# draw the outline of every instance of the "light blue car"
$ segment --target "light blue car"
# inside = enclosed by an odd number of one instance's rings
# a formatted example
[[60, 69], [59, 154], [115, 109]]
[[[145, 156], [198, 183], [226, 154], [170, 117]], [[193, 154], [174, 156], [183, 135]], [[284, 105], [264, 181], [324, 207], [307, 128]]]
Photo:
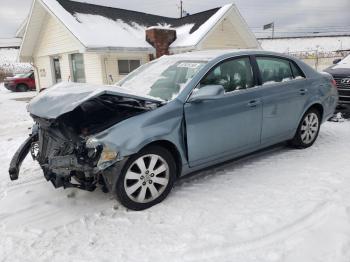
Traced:
[[337, 90], [333, 79], [329, 74], [317, 72], [304, 63], [294, 58], [280, 54], [261, 51], [221, 50], [196, 52], [163, 57], [140, 67], [115, 86], [95, 86], [71, 83], [60, 84], [41, 93], [29, 103], [28, 109], [35, 122], [31, 135], [16, 153], [10, 165], [10, 176], [12, 180], [18, 179], [20, 166], [29, 151], [42, 168], [46, 179], [52, 182], [55, 187], [73, 187], [93, 191], [99, 183], [104, 191], [116, 193], [120, 202], [129, 209], [140, 210], [148, 208], [162, 201], [170, 192], [176, 179], [187, 174], [252, 152], [285, 141], [295, 148], [307, 148], [314, 143], [318, 135], [321, 123], [332, 116], [338, 101]]

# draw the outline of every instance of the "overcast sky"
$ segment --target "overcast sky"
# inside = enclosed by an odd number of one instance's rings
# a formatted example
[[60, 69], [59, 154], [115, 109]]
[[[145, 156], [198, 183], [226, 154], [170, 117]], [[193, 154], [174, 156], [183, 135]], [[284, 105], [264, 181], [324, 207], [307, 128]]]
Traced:
[[[335, 33], [350, 33], [350, 0], [250, 0], [236, 0], [235, 3], [253, 31], [261, 37], [262, 25], [275, 21], [276, 33], [281, 34], [287, 33], [331, 31]], [[179, 16], [178, 6], [180, 1], [176, 0], [78, 0], [80, 1], [107, 5], [161, 15], [174, 17]], [[29, 12], [32, 0], [0, 0], [0, 38], [12, 37]], [[233, 2], [233, 0], [184, 0], [184, 7], [187, 12], [192, 13], [198, 12]]]

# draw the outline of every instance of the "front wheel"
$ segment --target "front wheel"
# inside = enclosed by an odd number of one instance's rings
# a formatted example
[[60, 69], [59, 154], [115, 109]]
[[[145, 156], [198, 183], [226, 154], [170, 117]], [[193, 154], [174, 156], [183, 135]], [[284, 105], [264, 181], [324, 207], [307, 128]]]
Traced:
[[321, 121], [321, 117], [319, 111], [315, 109], [312, 108], [305, 113], [299, 125], [296, 133], [295, 136], [289, 143], [292, 147], [299, 148], [306, 148], [312, 146], [313, 144], [316, 140], [318, 136], [320, 128]]
[[27, 85], [23, 84], [19, 84], [16, 89], [18, 92], [27, 92], [29, 89]]
[[131, 157], [127, 162], [118, 179], [116, 190], [117, 196], [121, 203], [126, 207], [133, 210], [143, 210], [161, 202], [170, 192], [176, 178], [176, 165], [173, 157], [168, 150], [158, 146], [152, 146], [142, 150], [137, 154]]

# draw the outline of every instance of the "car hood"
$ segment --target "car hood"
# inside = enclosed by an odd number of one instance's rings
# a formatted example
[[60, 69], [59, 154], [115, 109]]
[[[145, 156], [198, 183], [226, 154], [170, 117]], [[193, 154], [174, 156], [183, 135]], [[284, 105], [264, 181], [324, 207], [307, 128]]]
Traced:
[[130, 98], [143, 101], [147, 101], [160, 104], [164, 101], [150, 96], [144, 96], [116, 86], [110, 86], [96, 85], [73, 83], [60, 83], [43, 91], [30, 101], [27, 108], [30, 114], [47, 119], [55, 119], [60, 116], [73, 110], [83, 103], [89, 100], [102, 95], [112, 95]]
[[335, 68], [331, 67], [324, 70], [324, 71], [329, 73], [333, 75], [334, 76], [350, 76], [350, 68]]

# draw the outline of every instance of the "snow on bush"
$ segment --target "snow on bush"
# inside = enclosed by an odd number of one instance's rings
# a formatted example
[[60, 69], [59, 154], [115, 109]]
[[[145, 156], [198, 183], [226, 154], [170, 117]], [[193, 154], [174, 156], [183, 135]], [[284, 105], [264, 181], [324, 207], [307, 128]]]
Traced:
[[30, 64], [26, 63], [19, 63], [17, 59], [19, 50], [18, 49], [10, 48], [0, 48], [0, 82], [6, 76], [12, 75], [20, 73], [25, 73], [31, 70], [32, 70], [32, 66]]

